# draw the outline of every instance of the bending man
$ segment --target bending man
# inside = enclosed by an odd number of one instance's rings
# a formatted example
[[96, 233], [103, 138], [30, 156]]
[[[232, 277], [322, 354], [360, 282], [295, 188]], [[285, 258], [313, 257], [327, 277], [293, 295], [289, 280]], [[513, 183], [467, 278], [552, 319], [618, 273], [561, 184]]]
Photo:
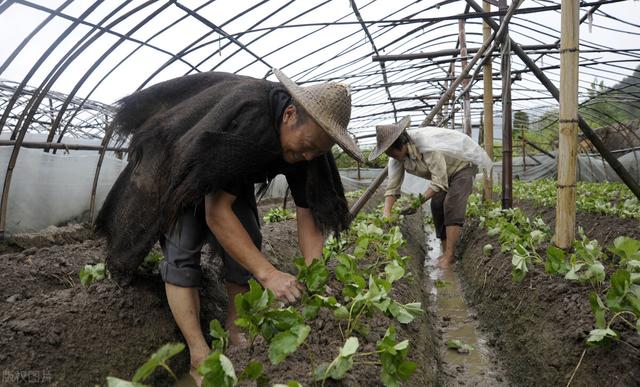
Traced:
[[491, 162], [482, 148], [465, 135], [457, 131], [432, 127], [427, 127], [406, 130], [410, 124], [410, 117], [406, 116], [398, 123], [391, 125], [380, 125], [376, 127], [377, 144], [370, 154], [369, 160], [374, 160], [384, 152], [390, 157], [388, 165], [388, 183], [386, 189], [383, 216], [390, 217], [393, 205], [400, 194], [405, 172], [430, 180], [430, 185], [420, 197], [423, 203], [430, 199], [436, 234], [442, 243], [443, 254], [439, 259], [441, 267], [449, 267], [454, 261], [454, 253], [461, 234], [461, 229], [464, 223], [467, 200], [472, 190], [474, 176], [477, 172], [477, 165], [482, 165], [490, 169]]
[[343, 230], [350, 221], [342, 184], [330, 149], [336, 143], [354, 158], [361, 160], [360, 153], [346, 129], [350, 118], [351, 98], [346, 86], [334, 82], [301, 88], [275, 68], [279, 83], [230, 74], [211, 72], [179, 78], [158, 84], [123, 99], [113, 125], [122, 136], [132, 134], [129, 162], [109, 194], [96, 221], [97, 229], [107, 235], [107, 265], [115, 279], [126, 282], [158, 239], [166, 257], [160, 268], [172, 314], [189, 347], [193, 375], [197, 377], [195, 369], [210, 352], [199, 321], [200, 251], [205, 242], [212, 244], [223, 256], [225, 285], [229, 298], [227, 324], [233, 344], [241, 339], [235, 323], [234, 295], [247, 290], [247, 281], [252, 276], [284, 302], [292, 302], [300, 297], [303, 288], [292, 275], [277, 270], [260, 251], [261, 240], [254, 188], [255, 183], [266, 184], [278, 174], [286, 175], [296, 204], [299, 246], [308, 264], [321, 255], [325, 232]]

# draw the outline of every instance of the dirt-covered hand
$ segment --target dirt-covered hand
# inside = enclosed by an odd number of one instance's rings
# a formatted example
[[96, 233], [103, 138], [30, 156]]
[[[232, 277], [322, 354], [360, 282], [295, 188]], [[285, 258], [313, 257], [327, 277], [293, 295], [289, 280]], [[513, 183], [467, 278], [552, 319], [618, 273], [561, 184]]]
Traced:
[[298, 282], [295, 276], [274, 269], [274, 270], [269, 273], [262, 282], [263, 287], [267, 288], [273, 292], [276, 298], [282, 301], [292, 303], [299, 299], [304, 291], [304, 286]]

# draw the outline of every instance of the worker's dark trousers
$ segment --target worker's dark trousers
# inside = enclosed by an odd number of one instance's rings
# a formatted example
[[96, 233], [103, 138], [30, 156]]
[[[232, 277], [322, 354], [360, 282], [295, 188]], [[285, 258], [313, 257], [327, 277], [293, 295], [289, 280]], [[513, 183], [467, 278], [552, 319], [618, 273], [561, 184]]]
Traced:
[[[200, 263], [201, 249], [206, 241], [222, 256], [224, 265], [223, 276], [225, 281], [238, 284], [246, 284], [251, 277], [250, 273], [222, 248], [209, 228], [206, 223], [204, 211], [204, 201], [202, 204], [185, 210], [176, 224], [170, 231], [164, 234], [160, 241], [165, 258], [160, 264], [159, 269], [164, 282], [183, 287], [200, 287], [202, 274]], [[247, 195], [239, 195], [233, 205], [232, 209], [244, 227], [258, 249], [261, 249], [262, 237], [258, 220], [255, 199], [251, 191], [252, 200], [248, 200]]]

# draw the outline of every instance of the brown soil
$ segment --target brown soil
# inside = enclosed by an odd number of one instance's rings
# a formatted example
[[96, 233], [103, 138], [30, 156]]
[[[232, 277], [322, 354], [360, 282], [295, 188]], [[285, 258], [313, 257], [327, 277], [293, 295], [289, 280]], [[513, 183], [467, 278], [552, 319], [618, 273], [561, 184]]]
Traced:
[[[609, 347], [586, 347], [585, 338], [595, 325], [587, 297], [592, 288], [547, 275], [539, 264], [534, 266], [522, 283], [513, 283], [511, 277], [511, 254], [498, 253], [490, 257], [482, 256], [482, 246], [488, 242], [498, 247], [498, 240], [487, 237], [486, 230], [480, 229], [473, 221], [465, 228], [461, 249], [461, 260], [456, 266], [464, 282], [467, 299], [471, 301], [478, 312], [482, 327], [493, 334], [489, 342], [497, 351], [507, 370], [509, 379], [516, 385], [537, 386], [566, 385], [579, 362], [582, 352], [586, 351], [572, 382], [572, 386], [640, 386], [640, 337], [636, 332], [621, 326], [616, 326], [626, 344], [615, 343]], [[640, 225], [637, 221], [608, 216], [584, 213], [577, 213], [577, 224], [583, 227], [588, 238], [599, 240], [601, 245], [610, 245], [617, 236], [624, 235], [640, 239]], [[529, 216], [541, 216], [553, 229], [555, 221], [555, 208], [544, 208], [526, 202], [515, 204], [524, 209]]]
[[[139, 273], [131, 285], [122, 288], [109, 279], [84, 287], [79, 284], [78, 271], [85, 265], [104, 261], [104, 240], [93, 238], [89, 229], [80, 225], [29, 235], [0, 247], [0, 279], [3, 284], [0, 300], [0, 369], [3, 373], [0, 385], [41, 384], [56, 386], [84, 386], [103, 384], [107, 375], [129, 379], [139, 365], [164, 343], [183, 340], [172, 318], [158, 273]], [[275, 383], [297, 378], [307, 386], [312, 364], [333, 359], [341, 343], [341, 337], [334, 321], [329, 318], [315, 321], [308, 339], [308, 349], [299, 350], [280, 366], [273, 368], [262, 353], [265, 348], [258, 346], [251, 357], [247, 351], [230, 350], [229, 355], [238, 370], [252, 357], [262, 360]], [[423, 317], [409, 325], [400, 327], [398, 336], [412, 339], [411, 357], [420, 365], [409, 385], [434, 385], [437, 377], [437, 360], [429, 318]], [[202, 289], [202, 323], [204, 328], [214, 318], [224, 321], [227, 300], [220, 282], [220, 259], [206, 252], [202, 255], [206, 281]], [[295, 221], [267, 225], [263, 227], [264, 251], [276, 265], [284, 269], [291, 269], [290, 258], [298, 255]], [[405, 238], [419, 242], [410, 245], [406, 253], [414, 256], [414, 278], [411, 283], [403, 281], [394, 293], [403, 302], [428, 301], [423, 295], [422, 262], [424, 255], [420, 223], [404, 225]], [[360, 368], [350, 375], [344, 385], [375, 385], [379, 379], [379, 368], [371, 366]], [[384, 332], [389, 321], [384, 316], [371, 319], [371, 334], [361, 338], [361, 348], [370, 349]], [[177, 373], [187, 372], [188, 357], [185, 351], [169, 363]], [[169, 380], [165, 371], [157, 371], [149, 382], [153, 385], [168, 385]]]

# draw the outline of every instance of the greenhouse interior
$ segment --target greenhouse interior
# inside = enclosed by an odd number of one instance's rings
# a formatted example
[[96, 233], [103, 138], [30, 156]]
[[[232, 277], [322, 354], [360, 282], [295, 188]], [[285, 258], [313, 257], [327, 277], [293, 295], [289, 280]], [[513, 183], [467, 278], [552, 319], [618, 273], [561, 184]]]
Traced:
[[640, 386], [640, 0], [271, 0], [236, 2], [225, 0], [0, 0], [0, 179], [0, 277], [4, 284], [0, 301], [0, 386], [500, 386]]

